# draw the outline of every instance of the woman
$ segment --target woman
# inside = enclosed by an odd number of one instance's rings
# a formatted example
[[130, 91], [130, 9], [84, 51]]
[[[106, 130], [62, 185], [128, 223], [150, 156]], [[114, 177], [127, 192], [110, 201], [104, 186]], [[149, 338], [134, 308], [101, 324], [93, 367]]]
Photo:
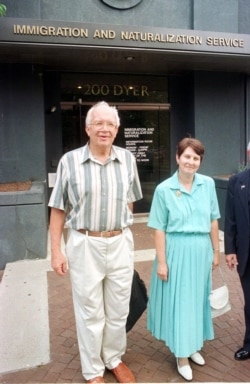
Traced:
[[164, 341], [176, 358], [178, 372], [185, 380], [192, 380], [192, 370], [188, 359], [200, 365], [204, 365], [205, 361], [198, 351], [202, 348], [204, 341], [214, 339], [214, 334], [209, 299], [211, 287], [211, 270], [219, 264], [219, 239], [218, 220], [220, 216], [214, 182], [212, 178], [197, 173], [204, 155], [204, 146], [198, 139], [186, 138], [177, 143], [176, 159], [179, 169], [169, 178], [159, 184], [155, 191], [150, 212], [148, 226], [155, 229], [156, 258], [154, 263], [150, 288], [147, 325], [153, 336]]

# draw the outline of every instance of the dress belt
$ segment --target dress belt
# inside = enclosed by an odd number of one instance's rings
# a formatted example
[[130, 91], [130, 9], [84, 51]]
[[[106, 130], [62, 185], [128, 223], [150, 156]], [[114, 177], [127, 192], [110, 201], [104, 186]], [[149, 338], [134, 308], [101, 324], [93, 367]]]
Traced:
[[91, 231], [83, 229], [78, 229], [78, 233], [79, 232], [83, 234], [87, 234], [88, 236], [97, 237], [112, 237], [120, 235], [122, 232], [121, 228], [120, 230], [104, 231]]

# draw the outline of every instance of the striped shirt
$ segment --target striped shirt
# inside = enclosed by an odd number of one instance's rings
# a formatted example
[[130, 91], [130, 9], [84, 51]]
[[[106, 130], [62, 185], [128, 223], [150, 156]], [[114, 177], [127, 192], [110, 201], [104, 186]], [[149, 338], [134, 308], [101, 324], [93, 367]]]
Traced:
[[111, 157], [103, 164], [93, 158], [88, 145], [66, 153], [61, 159], [58, 166], [55, 185], [53, 189], [48, 206], [64, 210], [66, 214], [65, 227], [76, 229], [84, 229], [92, 231], [105, 231], [121, 229], [133, 224], [133, 216], [127, 205], [142, 198], [141, 188], [135, 158], [132, 153], [125, 149], [116, 146], [112, 146]]

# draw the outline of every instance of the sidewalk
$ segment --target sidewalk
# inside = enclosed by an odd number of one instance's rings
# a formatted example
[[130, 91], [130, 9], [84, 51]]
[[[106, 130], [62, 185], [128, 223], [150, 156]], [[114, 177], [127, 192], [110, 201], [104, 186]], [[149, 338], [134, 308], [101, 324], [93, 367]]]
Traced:
[[[41, 307], [36, 310], [44, 312], [44, 306], [47, 312], [48, 324], [47, 334], [44, 330], [46, 323], [46, 315], [37, 318], [31, 313], [27, 313], [24, 305], [20, 306], [13, 298], [7, 298], [10, 303], [8, 310], [15, 313], [8, 313], [8, 319], [16, 319], [11, 325], [13, 328], [9, 336], [9, 348], [14, 346], [17, 357], [16, 349], [20, 354], [20, 362], [25, 357], [23, 352], [28, 350], [37, 358], [36, 352], [41, 348], [46, 351], [46, 340], [49, 335], [49, 342], [48, 355], [40, 357], [42, 365], [32, 367], [20, 366], [15, 372], [3, 370], [0, 374], [0, 383], [83, 383], [78, 350], [69, 276], [61, 278], [55, 275], [49, 267], [48, 260], [44, 260], [46, 267], [44, 271], [47, 278], [45, 282], [38, 279], [36, 273], [34, 277], [37, 281], [36, 287], [42, 289], [41, 284], [48, 294], [46, 301], [38, 288]], [[242, 346], [244, 330], [243, 301], [241, 288], [237, 273], [228, 270], [224, 261], [224, 255], [221, 254], [221, 266], [230, 291], [232, 310], [219, 318], [214, 319], [215, 335], [215, 340], [205, 343], [202, 353], [206, 361], [206, 365], [202, 367], [193, 364], [193, 382], [250, 382], [250, 360], [243, 362], [237, 362], [233, 357], [235, 351]], [[177, 374], [175, 358], [163, 343], [154, 339], [146, 329], [146, 314], [145, 312], [138, 322], [128, 334], [128, 346], [124, 361], [134, 373], [138, 383], [186, 382]], [[152, 264], [154, 255], [153, 230], [147, 228], [144, 218], [138, 218], [132, 228], [135, 242], [135, 267], [145, 282], [149, 286]], [[14, 324], [18, 327], [21, 318], [26, 315], [26, 321], [31, 320], [30, 332], [35, 330], [43, 329], [42, 333], [38, 333], [34, 341], [35, 331], [32, 340], [27, 343], [29, 333], [22, 335], [25, 348], [16, 344], [17, 333]], [[111, 372], [105, 372], [105, 380], [108, 384], [116, 382]], [[221, 233], [221, 250], [223, 250], [223, 233]], [[3, 278], [0, 288], [0, 293], [3, 285], [7, 280]], [[7, 285], [12, 286], [14, 282], [10, 278]], [[45, 322], [41, 325], [36, 323], [45, 318]], [[8, 333], [6, 329], [1, 329], [1, 333]], [[31, 261], [32, 264], [38, 261]]]

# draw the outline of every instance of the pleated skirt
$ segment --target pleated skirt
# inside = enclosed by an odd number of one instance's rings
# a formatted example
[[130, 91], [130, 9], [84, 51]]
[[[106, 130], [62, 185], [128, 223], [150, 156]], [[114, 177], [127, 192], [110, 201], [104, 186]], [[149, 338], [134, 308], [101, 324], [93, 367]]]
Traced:
[[200, 234], [168, 233], [166, 238], [167, 258], [167, 262], [169, 270], [168, 281], [163, 281], [157, 277], [157, 257], [154, 262], [149, 292], [147, 327], [154, 337], [165, 342], [165, 343], [176, 357], [188, 357], [193, 353], [201, 349], [205, 340], [212, 340], [214, 336], [213, 324], [211, 316], [211, 311], [209, 301], [209, 296], [211, 289], [211, 280], [213, 252], [210, 238], [208, 234]]

